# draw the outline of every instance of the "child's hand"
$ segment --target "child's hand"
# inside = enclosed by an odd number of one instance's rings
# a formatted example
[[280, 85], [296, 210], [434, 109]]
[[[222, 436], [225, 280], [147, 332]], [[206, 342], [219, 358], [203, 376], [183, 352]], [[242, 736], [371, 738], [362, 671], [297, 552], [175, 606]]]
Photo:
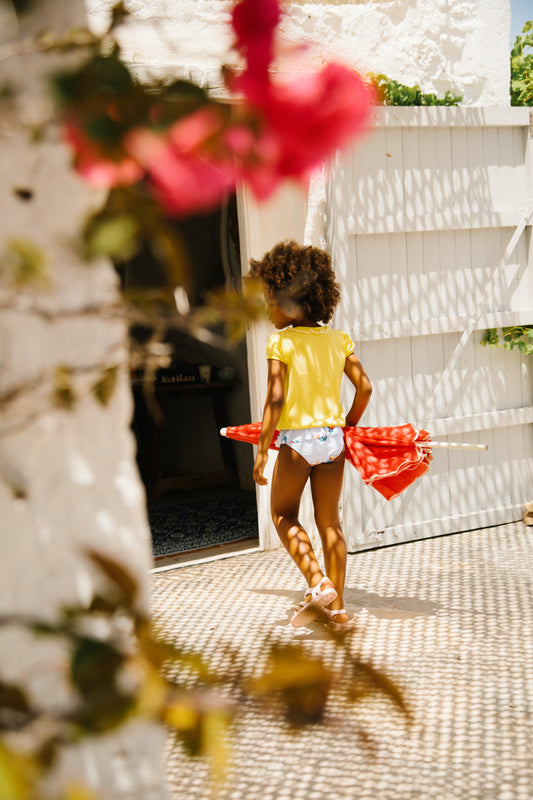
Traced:
[[268, 480], [264, 476], [264, 470], [266, 466], [268, 455], [266, 454], [258, 453], [254, 464], [253, 473], [253, 479], [256, 484], [261, 485], [268, 485]]

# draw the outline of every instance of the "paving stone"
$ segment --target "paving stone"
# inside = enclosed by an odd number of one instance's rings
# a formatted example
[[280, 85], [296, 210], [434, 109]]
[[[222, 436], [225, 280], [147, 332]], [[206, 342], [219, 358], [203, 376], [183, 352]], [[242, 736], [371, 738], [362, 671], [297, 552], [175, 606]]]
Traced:
[[[520, 522], [405, 544], [349, 555], [345, 601], [349, 610], [365, 609], [351, 646], [401, 686], [414, 718], [410, 726], [384, 700], [374, 699], [355, 709], [340, 690], [330, 696], [325, 723], [294, 734], [277, 719], [245, 704], [234, 734], [232, 762], [225, 780], [216, 786], [217, 800], [324, 800], [415, 800], [530, 800], [533, 795], [533, 594], [532, 575], [533, 529]], [[257, 552], [153, 575], [153, 610], [166, 635], [175, 642], [196, 649], [216, 665], [238, 664], [246, 674], [257, 674], [264, 665], [269, 642], [300, 641], [335, 670], [343, 669], [343, 655], [317, 622], [297, 633], [288, 624], [288, 613], [302, 598], [304, 582], [286, 552]], [[179, 746], [169, 740], [165, 767], [174, 797], [189, 800], [207, 800], [212, 794], [207, 764], [186, 757]], [[362, 729], [373, 736], [372, 750], [365, 746], [360, 734]]]

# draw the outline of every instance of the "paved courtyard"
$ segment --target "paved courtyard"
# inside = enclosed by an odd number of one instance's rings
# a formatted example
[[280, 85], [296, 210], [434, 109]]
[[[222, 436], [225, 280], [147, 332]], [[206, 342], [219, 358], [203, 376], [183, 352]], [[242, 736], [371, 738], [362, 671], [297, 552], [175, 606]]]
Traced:
[[[346, 600], [349, 611], [362, 608], [360, 628], [349, 645], [401, 686], [414, 718], [411, 726], [386, 702], [376, 698], [355, 709], [339, 690], [329, 698], [325, 722], [294, 734], [274, 717], [244, 703], [234, 734], [232, 761], [225, 780], [212, 789], [206, 764], [186, 758], [179, 747], [169, 742], [166, 765], [172, 798], [192, 800], [324, 800], [456, 800], [531, 800], [533, 789], [533, 528], [516, 523], [349, 555]], [[253, 675], [264, 665], [267, 642], [302, 641], [311, 654], [319, 654], [332, 669], [343, 669], [342, 652], [316, 622], [297, 634], [287, 623], [289, 610], [301, 599], [304, 584], [288, 555], [281, 549], [267, 553], [251, 552], [216, 561], [153, 574], [153, 611], [169, 639], [200, 651], [216, 665], [226, 664], [230, 647], [245, 672]], [[362, 728], [372, 736], [372, 748], [367, 747], [359, 734]]]

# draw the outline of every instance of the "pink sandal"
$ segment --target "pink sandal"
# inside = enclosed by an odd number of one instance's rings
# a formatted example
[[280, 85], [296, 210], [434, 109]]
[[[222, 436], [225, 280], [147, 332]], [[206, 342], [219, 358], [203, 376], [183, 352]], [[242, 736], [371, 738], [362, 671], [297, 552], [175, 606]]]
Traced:
[[[321, 611], [327, 610], [325, 607], [336, 599], [337, 593], [333, 586], [328, 587], [322, 590], [322, 584], [326, 581], [332, 582], [325, 575], [316, 586], [307, 588], [304, 594], [304, 599], [291, 618], [291, 625], [294, 627], [303, 627], [318, 617]], [[311, 595], [311, 601], [304, 601], [308, 595]]]

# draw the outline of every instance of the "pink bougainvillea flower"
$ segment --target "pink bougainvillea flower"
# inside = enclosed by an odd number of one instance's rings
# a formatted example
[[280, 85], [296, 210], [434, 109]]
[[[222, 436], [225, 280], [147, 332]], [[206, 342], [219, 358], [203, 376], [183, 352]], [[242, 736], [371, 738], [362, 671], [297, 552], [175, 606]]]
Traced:
[[370, 111], [372, 96], [367, 86], [358, 75], [346, 67], [333, 63], [314, 73], [302, 74], [283, 84], [271, 84], [271, 91], [260, 98], [258, 105], [265, 117], [267, 129], [274, 132], [279, 142], [280, 154], [279, 170], [281, 175], [292, 176], [305, 175], [360, 131], [367, 121]]
[[74, 165], [77, 172], [91, 185], [102, 188], [109, 188], [136, 183], [141, 180], [144, 174], [143, 168], [132, 158], [126, 155], [116, 161], [111, 159], [99, 151], [95, 145], [73, 121], [66, 121], [64, 128], [65, 136], [67, 141], [74, 153]]
[[205, 148], [208, 143], [220, 134], [224, 126], [224, 120], [222, 110], [214, 105], [207, 105], [194, 112], [183, 117], [173, 124], [169, 129], [168, 136], [174, 146], [183, 152], [194, 152]]
[[236, 37], [236, 47], [246, 60], [246, 67], [240, 74], [228, 73], [228, 85], [231, 91], [242, 97], [241, 118], [245, 123], [225, 132], [226, 140], [236, 156], [239, 179], [248, 182], [259, 200], [267, 198], [284, 178], [307, 179], [312, 171], [359, 132], [367, 121], [372, 101], [371, 90], [356, 73], [344, 66], [334, 63], [312, 72], [297, 72], [275, 83], [269, 71], [273, 58], [275, 33], [281, 17], [280, 0], [239, 0], [233, 11], [232, 24]]
[[280, 156], [279, 142], [274, 134], [257, 126], [247, 126], [243, 124], [236, 124], [228, 128], [225, 134], [225, 142], [233, 154], [237, 179], [248, 184], [258, 199], [266, 199], [275, 191], [281, 180], [278, 167]]
[[235, 188], [236, 170], [232, 157], [225, 157], [218, 146], [222, 120], [216, 108], [206, 108], [181, 119], [164, 133], [156, 133], [147, 129], [138, 129], [131, 132], [125, 142], [126, 149], [145, 169], [155, 195], [169, 214], [183, 216], [212, 209], [221, 204], [226, 194]]
[[302, 73], [282, 83], [271, 83], [258, 92], [256, 82], [240, 84], [249, 90], [242, 111], [255, 118], [256, 136], [253, 144], [246, 153], [241, 152], [240, 177], [248, 182], [259, 199], [267, 198], [284, 178], [306, 179], [315, 168], [346, 143], [363, 128], [368, 118], [372, 100], [371, 91], [360, 77], [346, 67], [336, 64], [329, 64], [322, 70], [312, 73]]
[[232, 14], [232, 26], [236, 36], [236, 48], [246, 59], [246, 72], [258, 78], [262, 77], [266, 78], [268, 69], [273, 57], [275, 32], [281, 17], [280, 0], [240, 0], [235, 4]]
[[[359, 76], [346, 67], [333, 63], [313, 72], [294, 72], [274, 82], [270, 70], [274, 57], [276, 32], [281, 18], [281, 0], [235, 0], [232, 17], [235, 47], [245, 62], [242, 72], [226, 71], [226, 85], [241, 99], [231, 106], [205, 100], [200, 108], [175, 120], [175, 113], [183, 113], [189, 105], [166, 103], [164, 95], [142, 105], [144, 112], [135, 123], [126, 115], [129, 125], [137, 125], [113, 144], [118, 155], [103, 149], [98, 140], [93, 140], [75, 118], [66, 124], [66, 136], [75, 154], [76, 170], [91, 184], [108, 188], [134, 183], [144, 179], [166, 211], [179, 217], [216, 208], [234, 188], [237, 181], [246, 182], [259, 200], [267, 199], [286, 178], [307, 181], [311, 172], [358, 133], [366, 124], [372, 101], [371, 92]], [[105, 111], [111, 119], [120, 122], [120, 108], [109, 103]]]

